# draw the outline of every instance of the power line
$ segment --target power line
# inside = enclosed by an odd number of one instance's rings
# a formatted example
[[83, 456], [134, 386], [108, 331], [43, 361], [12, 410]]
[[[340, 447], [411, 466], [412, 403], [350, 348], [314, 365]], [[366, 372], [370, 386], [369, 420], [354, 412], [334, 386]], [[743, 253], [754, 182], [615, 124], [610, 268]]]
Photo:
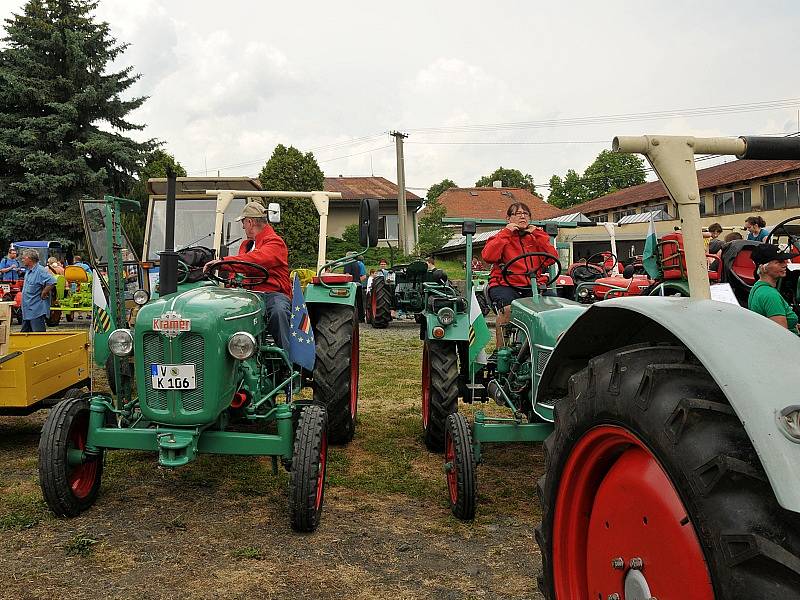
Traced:
[[317, 161], [319, 164], [323, 163], [330, 162], [350, 157], [369, 153], [381, 150], [392, 147], [393, 145], [389, 144], [380, 147], [374, 148], [367, 150], [346, 155]]

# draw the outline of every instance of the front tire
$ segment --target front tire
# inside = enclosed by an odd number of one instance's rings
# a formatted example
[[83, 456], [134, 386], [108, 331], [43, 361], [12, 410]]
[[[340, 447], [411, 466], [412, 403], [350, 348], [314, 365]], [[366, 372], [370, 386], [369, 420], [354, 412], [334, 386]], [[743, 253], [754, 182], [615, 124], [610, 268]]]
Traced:
[[[543, 557], [542, 591], [547, 599], [607, 597], [615, 593], [627, 598], [627, 584], [649, 597], [704, 600], [750, 598], [770, 600], [800, 599], [800, 515], [780, 508], [754, 449], [738, 417], [709, 373], [681, 346], [655, 346], [641, 344], [608, 352], [589, 361], [588, 366], [570, 379], [568, 396], [555, 402], [555, 430], [545, 442], [546, 466], [538, 487], [544, 516], [536, 535]], [[640, 559], [644, 566], [631, 567], [631, 559]], [[624, 559], [616, 568], [610, 561]]]
[[359, 346], [359, 327], [352, 307], [336, 305], [322, 308], [315, 327], [316, 359], [313, 374], [313, 397], [315, 402], [325, 407], [327, 412], [330, 441], [335, 444], [345, 444], [352, 440], [355, 431], [358, 397], [360, 353]]
[[448, 416], [446, 424], [445, 443], [445, 468], [451, 511], [454, 516], [463, 521], [473, 520], [475, 515], [477, 494], [477, 485], [476, 466], [473, 450], [471, 430], [469, 424], [463, 415], [456, 413]]
[[456, 345], [451, 342], [427, 340], [423, 348], [422, 381], [422, 419], [425, 445], [430, 451], [441, 452], [444, 448], [445, 429], [448, 416], [458, 411], [458, 362]]
[[319, 526], [324, 498], [324, 492], [327, 458], [327, 418], [325, 409], [317, 405], [309, 405], [304, 409], [299, 421], [295, 437], [290, 478], [289, 505], [291, 526], [297, 532], [312, 532]]
[[96, 500], [100, 486], [103, 467], [103, 452], [95, 456], [84, 456], [83, 462], [77, 463], [69, 456], [85, 451], [89, 422], [89, 406], [86, 400], [76, 396], [78, 390], [72, 389], [67, 391], [67, 397], [51, 409], [43, 427], [39, 445], [39, 474], [40, 484], [45, 501], [55, 515], [63, 517], [74, 517], [92, 506]]
[[387, 328], [391, 319], [392, 290], [383, 277], [374, 277], [371, 289], [371, 299], [372, 326], [377, 329], [382, 329]]

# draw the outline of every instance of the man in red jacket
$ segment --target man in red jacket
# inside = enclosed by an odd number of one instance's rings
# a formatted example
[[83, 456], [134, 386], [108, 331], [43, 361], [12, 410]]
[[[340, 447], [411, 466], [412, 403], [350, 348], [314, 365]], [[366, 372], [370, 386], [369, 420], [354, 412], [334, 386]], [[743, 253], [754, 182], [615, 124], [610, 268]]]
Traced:
[[524, 203], [514, 203], [507, 210], [508, 225], [487, 241], [482, 252], [484, 262], [492, 264], [489, 285], [489, 296], [498, 314], [496, 322], [496, 338], [497, 348], [504, 345], [502, 326], [510, 320], [510, 305], [514, 299], [532, 296], [531, 283], [528, 273], [537, 271], [537, 281], [540, 291], [544, 293], [549, 277], [547, 267], [554, 262], [542, 256], [535, 256], [520, 260], [511, 267], [507, 280], [501, 274], [503, 266], [514, 258], [523, 254], [533, 252], [542, 252], [556, 255], [556, 250], [550, 242], [549, 237], [542, 229], [529, 224], [532, 210]]
[[[236, 260], [250, 262], [265, 267], [269, 273], [267, 281], [250, 287], [251, 291], [260, 292], [264, 300], [268, 331], [278, 345], [287, 351], [290, 344], [290, 318], [291, 306], [290, 301], [291, 287], [289, 279], [288, 250], [284, 241], [269, 224], [267, 211], [260, 202], [248, 202], [237, 220], [241, 222], [246, 238], [241, 244], [237, 255], [211, 261], [205, 265], [204, 272], [224, 261]], [[259, 277], [261, 273], [240, 265], [233, 265], [229, 270], [238, 270], [251, 277]]]

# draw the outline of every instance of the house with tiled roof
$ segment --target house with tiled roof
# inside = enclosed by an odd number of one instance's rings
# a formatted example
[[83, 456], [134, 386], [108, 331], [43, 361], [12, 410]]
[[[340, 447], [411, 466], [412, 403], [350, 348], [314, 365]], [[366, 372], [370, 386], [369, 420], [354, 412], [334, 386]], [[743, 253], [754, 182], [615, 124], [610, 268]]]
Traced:
[[[760, 215], [767, 223], [768, 228], [791, 216], [800, 214], [800, 160], [735, 160], [698, 170], [701, 221], [704, 227], [716, 222], [724, 227], [736, 227], [740, 232], [745, 219], [751, 215]], [[618, 224], [616, 236], [622, 257], [641, 253], [649, 222], [649, 212], [657, 216], [656, 228], [659, 236], [672, 231], [679, 224], [677, 207], [660, 181], [654, 181], [621, 190], [560, 211], [560, 215], [578, 211], [596, 223], [613, 222]], [[571, 242], [573, 260], [608, 248], [608, 234], [600, 226], [562, 231], [558, 239]]]
[[[342, 193], [342, 198], [331, 200], [329, 209], [328, 226], [328, 236], [341, 237], [347, 225], [358, 224], [360, 203], [364, 199], [379, 199], [379, 245], [388, 245], [397, 246], [399, 226], [398, 221], [398, 186], [384, 177], [339, 177], [325, 177], [323, 188], [326, 191]], [[406, 190], [407, 218], [406, 247], [413, 248], [417, 245], [417, 211], [422, 205], [422, 198]]]
[[[483, 219], [506, 219], [506, 213], [509, 206], [516, 202], [521, 202], [526, 204], [531, 208], [534, 219], [541, 220], [549, 218], [561, 212], [558, 208], [551, 206], [540, 197], [532, 193], [528, 189], [511, 187], [475, 187], [471, 188], [450, 188], [446, 190], [439, 196], [438, 201], [447, 210], [447, 217], [453, 217]], [[496, 228], [496, 225], [487, 227], [480, 227], [479, 231]], [[420, 213], [424, 214], [424, 207]]]

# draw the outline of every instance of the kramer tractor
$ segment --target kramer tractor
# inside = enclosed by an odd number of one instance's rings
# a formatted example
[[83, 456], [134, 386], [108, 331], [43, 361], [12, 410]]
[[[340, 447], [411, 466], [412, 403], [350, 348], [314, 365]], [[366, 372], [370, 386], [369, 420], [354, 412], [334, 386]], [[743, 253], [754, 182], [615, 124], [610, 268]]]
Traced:
[[[481, 441], [532, 440], [531, 427], [540, 427], [535, 437], [544, 438], [545, 472], [537, 484], [543, 519], [535, 534], [544, 562], [539, 586], [547, 600], [757, 599], [800, 599], [800, 406], [796, 397], [800, 384], [800, 343], [795, 335], [770, 320], [737, 305], [712, 300], [700, 222], [694, 154], [723, 154], [745, 159], [800, 159], [800, 140], [789, 138], [702, 138], [657, 135], [615, 138], [614, 151], [644, 154], [678, 206], [684, 233], [683, 246], [690, 297], [634, 297], [607, 299], [583, 309], [558, 298], [536, 297], [514, 301], [504, 351], [486, 365], [466, 360], [462, 345], [444, 346], [427, 334], [423, 369], [432, 380], [423, 383], [423, 407], [437, 394], [436, 427], [444, 421], [445, 468], [453, 513], [465, 519], [474, 515], [477, 464], [481, 461]], [[473, 427], [456, 411], [458, 395], [466, 399], [499, 399], [515, 415], [503, 421], [476, 417]]]
[[[274, 473], [280, 461], [289, 472], [289, 515], [292, 528], [305, 533], [317, 529], [323, 505], [328, 443], [348, 443], [355, 431], [359, 373], [358, 328], [354, 310], [357, 287], [340, 276], [319, 276], [305, 288], [305, 304], [295, 295], [296, 310], [309, 312], [294, 330], [304, 343], [316, 345], [314, 369], [300, 369], [267, 332], [264, 300], [250, 289], [271, 276], [266, 267], [242, 261], [224, 261], [203, 275], [202, 265], [214, 256], [226, 256], [231, 234], [223, 244], [223, 223], [238, 216], [247, 198], [311, 197], [320, 214], [320, 273], [331, 266], [323, 264], [328, 203], [331, 193], [268, 192], [255, 189], [203, 190], [201, 202], [182, 193], [176, 202], [176, 185], [186, 188], [192, 182], [169, 177], [163, 199], [151, 198], [146, 236], [147, 246], [159, 248], [158, 261], [146, 262], [154, 289], [138, 289], [131, 295], [137, 309], [126, 311], [125, 292], [131, 276], [122, 257], [124, 238], [120, 224], [121, 208], [137, 204], [130, 200], [108, 197], [85, 212], [94, 228], [86, 233], [91, 242], [105, 236], [109, 300], [107, 308], [97, 314], [96, 321], [109, 323], [107, 338], [95, 335], [95, 347], [106, 345], [112, 356], [112, 394], [94, 393], [62, 401], [51, 411], [44, 426], [39, 448], [40, 483], [47, 504], [58, 516], [76, 516], [94, 504], [100, 488], [104, 453], [112, 448], [155, 451], [162, 467], [181, 467], [193, 461], [199, 453], [270, 456]], [[177, 222], [183, 235], [195, 225], [211, 232], [213, 247], [174, 250]], [[362, 241], [374, 244], [377, 238], [377, 208], [374, 203], [362, 207]], [[297, 397], [303, 383], [310, 381], [314, 400]], [[278, 222], [281, 207], [275, 202], [268, 208], [269, 222]], [[153, 233], [164, 233], [164, 241], [154, 239]]]

